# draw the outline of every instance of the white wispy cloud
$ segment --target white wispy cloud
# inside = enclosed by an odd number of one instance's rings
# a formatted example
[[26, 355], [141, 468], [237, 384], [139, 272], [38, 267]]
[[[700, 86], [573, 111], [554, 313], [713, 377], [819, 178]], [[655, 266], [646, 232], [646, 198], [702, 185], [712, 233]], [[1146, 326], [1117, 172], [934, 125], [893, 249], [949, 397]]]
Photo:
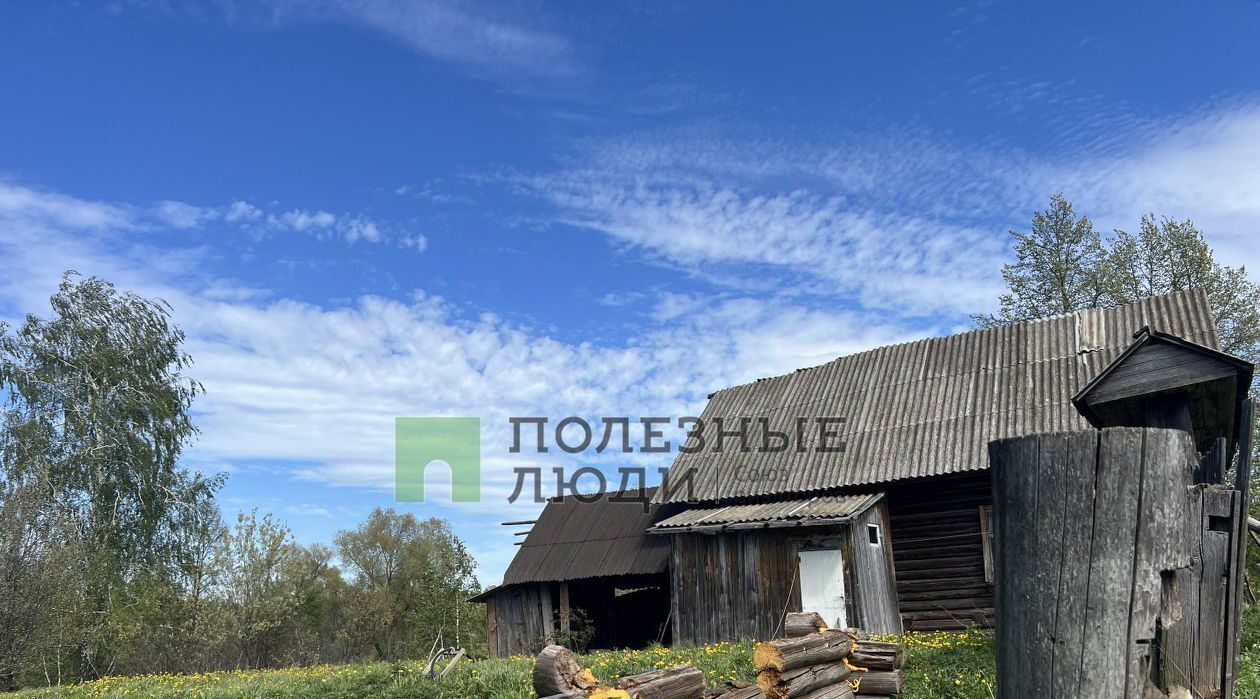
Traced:
[[361, 214], [336, 214], [323, 210], [287, 209], [269, 210], [238, 200], [223, 206], [199, 206], [177, 201], [165, 200], [149, 207], [126, 206], [77, 201], [55, 193], [41, 192], [24, 187], [0, 182], [0, 213], [44, 217], [61, 216], [60, 223], [77, 227], [111, 227], [164, 228], [180, 230], [200, 229], [219, 221], [260, 236], [290, 232], [306, 234], [322, 240], [338, 240], [346, 243], [387, 244], [422, 252], [427, 248], [427, 238], [422, 234], [403, 227], [385, 223]]
[[1080, 203], [1105, 225], [1133, 229], [1142, 213], [1147, 212], [1194, 220], [1208, 235], [1226, 261], [1246, 264], [1252, 271], [1260, 271], [1260, 249], [1254, 244], [1260, 228], [1260, 101], [1241, 101], [1181, 118], [1155, 121], [1118, 142], [1113, 140], [1076, 167], [1064, 167], [1060, 178], [1066, 191], [1077, 192]]
[[423, 54], [470, 68], [492, 77], [525, 75], [550, 78], [571, 77], [580, 71], [573, 45], [561, 35], [537, 26], [537, 13], [531, 16], [518, 7], [472, 2], [468, 0], [275, 0], [271, 3], [273, 21], [331, 21], [358, 25], [394, 38]]
[[125, 228], [131, 226], [131, 215], [127, 207], [78, 199], [55, 192], [43, 191], [14, 184], [0, 178], [0, 215], [10, 220], [29, 224], [61, 226], [77, 229]]
[[[341, 487], [369, 488], [385, 494], [393, 487], [393, 418], [412, 415], [474, 415], [483, 420], [483, 503], [474, 508], [452, 505], [437, 510], [463, 520], [481, 555], [487, 582], [495, 580], [512, 552], [484, 514], [528, 519], [539, 507], [531, 502], [505, 503], [515, 484], [514, 467], [574, 464], [564, 453], [510, 455], [509, 416], [689, 415], [699, 412], [708, 391], [827, 360], [840, 354], [905, 338], [908, 329], [849, 310], [809, 311], [781, 301], [734, 296], [689, 298], [688, 312], [625, 343], [607, 346], [564, 342], [489, 314], [468, 318], [441, 298], [418, 291], [406, 300], [368, 296], [331, 308], [248, 289], [207, 273], [203, 251], [193, 249], [159, 255], [127, 244], [130, 229], [154, 224], [148, 209], [127, 206], [118, 228], [97, 228], [74, 211], [91, 204], [57, 193], [37, 193], [0, 212], [0, 300], [12, 320], [24, 311], [46, 312], [46, 301], [65, 267], [105, 277], [139, 293], [168, 300], [195, 362], [194, 373], [207, 389], [195, 407], [201, 437], [189, 455], [190, 464], [237, 467], [260, 463], [285, 464], [290, 476]], [[593, 462], [610, 470], [620, 465], [668, 466], [668, 457], [607, 453]]]
[[868, 309], [884, 309], [900, 315], [967, 314], [991, 308], [1001, 288], [1000, 262], [1009, 256], [1008, 228], [1025, 228], [1032, 211], [1044, 207], [1050, 195], [1061, 190], [1104, 229], [1134, 227], [1144, 211], [1196, 220], [1229, 264], [1260, 265], [1260, 251], [1250, 243], [1260, 226], [1260, 102], [1241, 101], [1174, 118], [1141, 120], [1120, 114], [1091, 120], [1036, 155], [1013, 147], [963, 145], [921, 129], [864, 136], [843, 135], [831, 140], [724, 137], [721, 127], [624, 136], [584, 146], [563, 171], [513, 178], [524, 190], [556, 207], [552, 221], [604, 234], [626, 248], [729, 288], [847, 298]]
[[[951, 217], [941, 209], [947, 202], [917, 208], [914, 204], [928, 201], [937, 176], [926, 168], [944, 169], [944, 162], [918, 157], [924, 168], [911, 170], [906, 158], [881, 158], [879, 147], [801, 154], [809, 149], [762, 142], [727, 142], [711, 140], [680, 143], [677, 150], [658, 144], [605, 146], [590, 156], [601, 165], [518, 179], [533, 193], [556, 207], [555, 221], [605, 234], [621, 244], [721, 283], [849, 298], [869, 309], [883, 309], [914, 315], [973, 312], [988, 305], [1000, 290], [998, 271], [991, 262], [1006, 255], [1006, 239], [967, 216]], [[919, 179], [914, 195], [878, 194]], [[984, 197], [979, 191], [955, 192], [948, 203]]]

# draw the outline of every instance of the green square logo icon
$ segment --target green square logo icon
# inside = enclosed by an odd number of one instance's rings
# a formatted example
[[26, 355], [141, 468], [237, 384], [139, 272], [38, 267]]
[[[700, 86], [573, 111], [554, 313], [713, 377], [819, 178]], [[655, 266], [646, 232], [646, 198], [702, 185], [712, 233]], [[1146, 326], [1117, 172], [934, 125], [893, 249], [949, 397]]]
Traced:
[[397, 502], [424, 502], [425, 474], [427, 468], [435, 461], [444, 462], [449, 467], [451, 482], [451, 497], [453, 502], [480, 502], [480, 417], [398, 417], [395, 426], [395, 486]]

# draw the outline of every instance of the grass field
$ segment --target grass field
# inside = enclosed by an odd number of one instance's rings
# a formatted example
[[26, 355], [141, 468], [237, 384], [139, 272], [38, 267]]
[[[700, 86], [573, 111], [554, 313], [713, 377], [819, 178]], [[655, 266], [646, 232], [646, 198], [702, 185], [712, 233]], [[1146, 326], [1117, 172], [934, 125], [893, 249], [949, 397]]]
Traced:
[[[468, 699], [533, 699], [529, 676], [533, 659], [523, 657], [503, 660], [471, 662], [458, 667], [439, 684], [422, 675], [422, 663], [372, 664], [309, 667], [283, 670], [127, 677], [113, 677], [78, 685], [19, 692], [13, 699], [95, 699], [131, 697], [143, 699], [191, 698], [204, 699], [265, 699], [300, 698], [351, 699], [365, 698]], [[991, 699], [994, 695], [993, 643], [991, 633], [969, 632], [914, 635], [903, 637], [907, 650], [905, 699]], [[702, 669], [711, 687], [729, 680], [752, 681], [751, 643], [723, 643], [706, 646], [603, 652], [584, 656], [584, 662], [603, 680], [647, 670], [681, 664], [692, 664]]]

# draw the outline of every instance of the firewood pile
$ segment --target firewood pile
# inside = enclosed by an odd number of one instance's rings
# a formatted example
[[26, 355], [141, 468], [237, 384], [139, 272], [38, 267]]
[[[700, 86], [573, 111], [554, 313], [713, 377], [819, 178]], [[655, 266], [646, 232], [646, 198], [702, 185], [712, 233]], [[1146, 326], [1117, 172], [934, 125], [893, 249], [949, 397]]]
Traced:
[[735, 689], [720, 695], [719, 699], [851, 699], [875, 698], [899, 694], [902, 690], [901, 669], [904, 657], [899, 643], [869, 641], [869, 636], [857, 629], [828, 629], [820, 616], [812, 613], [788, 614], [784, 624], [785, 637], [757, 644], [754, 649], [753, 664], [758, 673], [756, 686]]
[[532, 676], [535, 693], [543, 699], [701, 699], [705, 689], [703, 672], [693, 666], [684, 665], [627, 676], [607, 682], [600, 682], [589, 669], [582, 668], [575, 654], [560, 645], [549, 645], [541, 652], [536, 660]]
[[828, 629], [821, 616], [811, 613], [793, 613], [785, 619], [783, 638], [756, 644], [752, 661], [757, 672], [757, 685], [732, 687], [727, 691], [705, 689], [703, 672], [689, 664], [636, 674], [605, 682], [601, 681], [587, 668], [583, 668], [573, 652], [559, 645], [546, 646], [536, 660], [532, 676], [535, 693], [542, 699], [877, 699], [902, 693], [903, 652], [900, 644], [870, 640], [868, 635], [857, 629]]

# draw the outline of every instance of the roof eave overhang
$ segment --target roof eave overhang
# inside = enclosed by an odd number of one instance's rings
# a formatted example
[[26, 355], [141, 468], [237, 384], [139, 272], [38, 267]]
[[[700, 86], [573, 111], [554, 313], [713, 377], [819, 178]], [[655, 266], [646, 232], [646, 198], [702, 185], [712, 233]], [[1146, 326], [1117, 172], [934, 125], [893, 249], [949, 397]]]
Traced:
[[[866, 512], [873, 506], [884, 499], [885, 492], [877, 492], [870, 495], [847, 515], [831, 517], [807, 517], [741, 522], [684, 525], [663, 527], [658, 525], [648, 529], [648, 534], [669, 534], [696, 533], [715, 534], [730, 531], [750, 531], [772, 529], [791, 529], [811, 527], [844, 525]], [[727, 508], [720, 508], [714, 512], [719, 513]]]

